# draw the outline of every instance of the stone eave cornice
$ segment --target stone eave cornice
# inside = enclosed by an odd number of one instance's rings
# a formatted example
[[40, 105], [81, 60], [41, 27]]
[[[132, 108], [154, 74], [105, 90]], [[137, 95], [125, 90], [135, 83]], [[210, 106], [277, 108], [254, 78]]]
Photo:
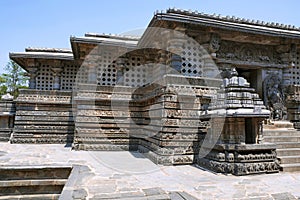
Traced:
[[82, 43], [93, 44], [100, 45], [117, 46], [132, 47], [132, 48], [136, 47], [138, 41], [134, 40], [135, 41], [130, 40], [126, 41], [126, 40], [113, 39], [109, 38], [105, 38], [89, 37], [70, 37], [71, 43]]
[[26, 50], [24, 51], [29, 52], [39, 52], [54, 53], [72, 53], [72, 50], [67, 48], [49, 48], [33, 47], [29, 47], [24, 49]]
[[70, 39], [72, 49], [74, 56], [75, 59], [80, 59], [79, 53], [79, 49], [80, 45], [84, 44], [88, 44], [96, 46], [101, 46], [114, 47], [116, 48], [121, 47], [131, 49], [135, 49], [137, 46], [138, 40], [129, 40], [119, 39], [108, 37], [96, 36], [90, 37], [77, 37], [71, 36]]
[[68, 60], [74, 60], [73, 55], [72, 53], [59, 53], [41, 52], [22, 52], [20, 53], [9, 53], [9, 57], [12, 59], [19, 58], [27, 59], [25, 58], [42, 59], [51, 59]]
[[20, 53], [9, 53], [9, 57], [22, 67], [24, 69], [27, 71], [28, 66], [27, 65], [27, 60], [33, 59], [34, 60], [42, 59], [53, 60], [53, 61], [58, 60], [73, 61], [74, 59], [73, 54], [71, 53], [59, 53], [33, 52], [22, 52]]
[[300, 29], [294, 26], [288, 25], [284, 25], [276, 23], [267, 23], [258, 21], [256, 22], [244, 19], [237, 18], [233, 17], [223, 17], [215, 15], [211, 15], [200, 13], [180, 10], [174, 9], [170, 9], [165, 12], [156, 13], [150, 22], [149, 27], [153, 27], [157, 26], [155, 22], [162, 21], [170, 21], [182, 23], [187, 23], [198, 24], [198, 25], [225, 29], [251, 33], [256, 34], [268, 35], [272, 36], [292, 38], [300, 39]]
[[106, 34], [90, 33], [90, 32], [85, 34], [85, 37], [104, 38], [115, 39], [125, 41], [136, 41], [136, 42], [141, 38], [138, 36], [129, 36], [125, 35], [111, 34]]

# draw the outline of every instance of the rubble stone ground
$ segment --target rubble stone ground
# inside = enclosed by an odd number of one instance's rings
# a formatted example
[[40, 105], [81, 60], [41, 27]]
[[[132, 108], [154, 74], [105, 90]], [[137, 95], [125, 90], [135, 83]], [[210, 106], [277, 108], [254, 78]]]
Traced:
[[237, 176], [220, 174], [216, 174], [199, 168], [193, 165], [167, 166], [156, 165], [136, 152], [119, 151], [115, 152], [95, 151], [73, 151], [69, 146], [54, 144], [18, 144], [0, 143], [0, 166], [37, 166], [44, 165], [67, 166], [73, 166], [73, 169], [61, 195], [61, 199], [95, 199], [152, 199], [143, 197], [156, 195], [156, 199], [166, 199], [167, 196], [173, 199], [179, 199], [178, 196], [187, 196], [181, 199], [277, 199], [300, 199], [300, 172], [289, 173], [285, 172], [278, 173], [246, 176]]

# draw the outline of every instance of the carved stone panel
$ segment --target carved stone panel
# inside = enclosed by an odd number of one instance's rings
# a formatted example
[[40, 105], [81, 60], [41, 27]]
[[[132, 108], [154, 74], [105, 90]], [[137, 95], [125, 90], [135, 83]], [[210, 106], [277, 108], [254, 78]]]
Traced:
[[259, 63], [270, 64], [280, 64], [281, 62], [279, 55], [276, 51], [276, 50], [275, 46], [261, 45], [245, 43], [240, 43], [229, 41], [222, 41], [222, 45], [221, 43], [220, 49], [217, 53], [217, 58], [226, 60], [231, 61], [242, 61]]

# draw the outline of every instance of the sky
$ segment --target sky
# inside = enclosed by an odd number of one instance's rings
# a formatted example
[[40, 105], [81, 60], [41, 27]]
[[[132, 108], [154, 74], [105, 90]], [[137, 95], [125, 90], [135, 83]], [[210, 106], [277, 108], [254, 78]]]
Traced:
[[165, 10], [169, 8], [177, 8], [189, 10], [195, 10], [210, 14], [233, 15], [237, 17], [281, 23], [294, 25], [300, 28], [300, 1], [298, 0], [230, 0], [104, 0], [35, 0], [0, 0], [0, 73], [3, 73], [3, 69], [9, 60], [9, 52], [22, 52], [27, 47], [45, 47], [70, 48], [70, 36], [83, 36], [85, 32], [119, 34], [133, 30], [142, 28], [146, 28], [156, 10]]

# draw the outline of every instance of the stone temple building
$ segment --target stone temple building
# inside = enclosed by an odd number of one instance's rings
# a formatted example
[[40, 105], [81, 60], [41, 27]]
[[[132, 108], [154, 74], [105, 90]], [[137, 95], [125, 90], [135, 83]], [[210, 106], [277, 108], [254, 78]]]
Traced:
[[167, 12], [156, 12], [141, 37], [87, 33], [82, 37], [70, 37], [71, 49], [41, 48], [27, 48], [22, 53], [10, 53], [10, 57], [29, 73], [29, 89], [22, 90], [16, 100], [3, 100], [0, 105], [1, 131], [1, 139], [15, 143], [61, 143], [72, 144], [74, 150], [92, 150], [109, 151], [120, 150], [139, 151], [155, 163], [164, 165], [193, 164], [218, 172], [240, 175], [277, 172], [281, 169], [287, 171], [300, 170], [300, 135], [297, 130], [300, 126], [299, 110], [300, 96], [300, 29], [294, 26], [230, 17], [226, 17], [168, 8]]

